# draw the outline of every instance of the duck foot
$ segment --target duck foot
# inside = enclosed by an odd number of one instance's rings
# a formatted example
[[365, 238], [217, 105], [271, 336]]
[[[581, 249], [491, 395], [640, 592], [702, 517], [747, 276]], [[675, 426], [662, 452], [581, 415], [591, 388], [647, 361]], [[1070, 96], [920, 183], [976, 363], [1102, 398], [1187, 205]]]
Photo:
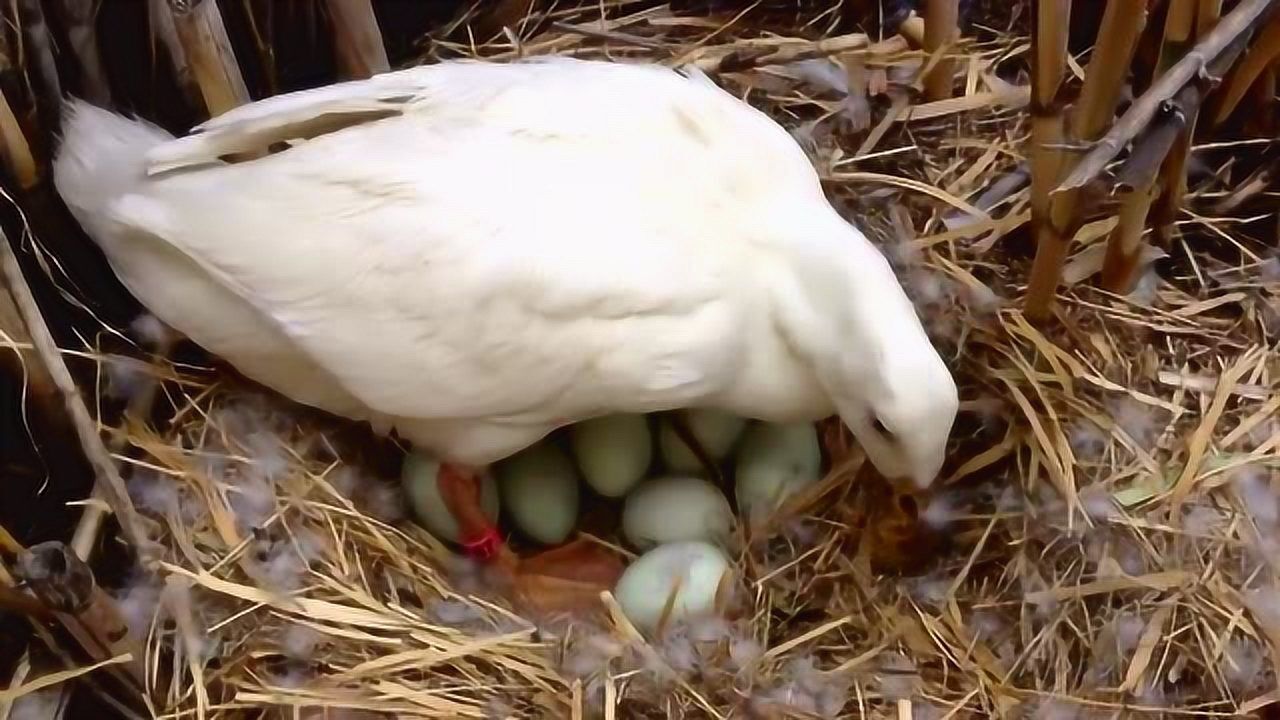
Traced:
[[466, 555], [483, 563], [496, 562], [505, 546], [498, 528], [490, 523], [483, 510], [480, 498], [481, 488], [481, 471], [450, 462], [441, 462], [436, 479], [440, 494], [447, 508], [458, 523], [461, 544]]
[[484, 514], [480, 501], [480, 471], [443, 461], [436, 477], [441, 496], [450, 512], [458, 522], [464, 553], [487, 566], [495, 584], [518, 607], [540, 613], [576, 612], [598, 606], [600, 592], [613, 588], [624, 569], [621, 559], [607, 549], [585, 539], [576, 540], [528, 558], [520, 558], [505, 543], [500, 533]]
[[621, 560], [617, 554], [589, 540], [579, 539], [519, 561], [516, 572], [514, 601], [525, 609], [540, 613], [574, 612], [600, 608], [599, 595], [606, 590], [612, 590], [625, 569]]

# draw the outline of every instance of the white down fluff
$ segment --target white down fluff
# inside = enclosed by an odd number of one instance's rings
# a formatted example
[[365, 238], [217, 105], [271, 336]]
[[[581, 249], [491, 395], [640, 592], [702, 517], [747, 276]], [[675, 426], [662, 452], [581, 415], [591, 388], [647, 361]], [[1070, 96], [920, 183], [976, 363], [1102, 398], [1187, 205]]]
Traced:
[[883, 257], [832, 209], [805, 154], [779, 125], [708, 81], [660, 67], [554, 59], [509, 64], [449, 62], [271, 98], [229, 111], [178, 140], [152, 125], [75, 101], [69, 102], [54, 171], [57, 190], [131, 292], [160, 319], [250, 377], [302, 403], [375, 424], [458, 463], [485, 464], [508, 456], [565, 424], [601, 414], [710, 406], [770, 421], [810, 420], [907, 398], [941, 416], [942, 436], [950, 426], [955, 389]]

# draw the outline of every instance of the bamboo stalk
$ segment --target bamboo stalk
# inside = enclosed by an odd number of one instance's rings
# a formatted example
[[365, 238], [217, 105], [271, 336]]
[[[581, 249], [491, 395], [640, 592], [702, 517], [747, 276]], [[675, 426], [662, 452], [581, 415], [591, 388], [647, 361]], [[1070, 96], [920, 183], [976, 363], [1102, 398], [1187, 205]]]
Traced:
[[[1118, 181], [1118, 190], [1126, 191], [1122, 200], [1118, 224], [1108, 237], [1100, 281], [1104, 288], [1119, 294], [1130, 293], [1136, 281], [1143, 248], [1143, 237], [1151, 207], [1161, 189], [1157, 176], [1178, 136], [1187, 129], [1189, 120], [1198, 110], [1201, 96], [1194, 82], [1183, 89], [1175, 103], [1163, 109], [1142, 143], [1137, 144]], [[1159, 78], [1186, 54], [1192, 40], [1198, 7], [1196, 0], [1170, 0], [1154, 75]]]
[[146, 687], [145, 650], [135, 639], [129, 636], [127, 624], [112, 598], [99, 587], [90, 567], [64, 543], [51, 541], [32, 546], [19, 555], [18, 572], [37, 599], [56, 614], [68, 627], [79, 626], [92, 645], [100, 647], [97, 659], [129, 653], [133, 658], [123, 666], [136, 683], [139, 690]]
[[[1161, 171], [1161, 194], [1157, 200], [1154, 212], [1155, 231], [1160, 244], [1166, 246], [1172, 241], [1176, 226], [1176, 221], [1187, 193], [1187, 165], [1200, 113], [1198, 108], [1187, 116], [1186, 124], [1176, 139]], [[1197, 40], [1207, 34], [1219, 21], [1222, 0], [1199, 0], [1195, 22], [1194, 36]]]
[[942, 53], [933, 68], [924, 79], [925, 93], [928, 100], [942, 100], [951, 97], [954, 83], [955, 69], [955, 60], [946, 56], [959, 36], [958, 25], [959, 0], [928, 0], [924, 21], [925, 21], [924, 45], [929, 54]]
[[1035, 21], [1032, 27], [1031, 43], [1034, 62], [1031, 98], [1032, 132], [1032, 146], [1030, 155], [1032, 230], [1038, 245], [1053, 242], [1053, 232], [1049, 191], [1057, 181], [1063, 160], [1062, 151], [1065, 125], [1061, 93], [1066, 72], [1071, 6], [1071, 0], [1037, 0], [1034, 5]]
[[1136, 97], [1147, 90], [1160, 75], [1159, 62], [1165, 36], [1164, 32], [1171, 5], [1178, 0], [1137, 0], [1145, 5], [1148, 13], [1146, 27], [1138, 41], [1130, 68], [1128, 70], [1132, 91], [1132, 97]]
[[1242, 0], [1230, 14], [1224, 18], [1190, 51], [1159, 79], [1128, 109], [1107, 134], [1096, 142], [1063, 183], [1054, 190], [1054, 194], [1067, 193], [1083, 186], [1098, 176], [1109, 162], [1148, 125], [1162, 104], [1174, 97], [1182, 88], [1233, 44], [1245, 38], [1260, 17], [1275, 6], [1277, 0]]
[[198, 85], [195, 81], [187, 54], [178, 35], [173, 13], [167, 0], [148, 0], [149, 20], [153, 35], [160, 41], [169, 59], [176, 82], [189, 103], [196, 105], [203, 105], [203, 97]]
[[1243, 37], [1235, 41], [1207, 67], [1206, 71], [1180, 90], [1162, 111], [1160, 119], [1134, 142], [1134, 150], [1120, 171], [1120, 182], [1136, 189], [1124, 201], [1120, 221], [1107, 242], [1107, 255], [1102, 267], [1102, 284], [1108, 291], [1129, 293], [1138, 279], [1138, 262], [1143, 253], [1142, 233], [1156, 192], [1163, 189], [1156, 186], [1157, 165], [1166, 158], [1178, 137], [1188, 132], [1190, 120], [1196, 116], [1202, 101], [1211, 89], [1215, 77], [1233, 64], [1244, 49]]
[[897, 30], [898, 34], [908, 41], [909, 45], [914, 49], [923, 49], [925, 46], [925, 23], [923, 18], [918, 15], [913, 10], [899, 26]]
[[1177, 117], [1169, 122], [1167, 128], [1155, 135], [1158, 139], [1148, 146], [1147, 157], [1154, 158], [1143, 162], [1143, 166], [1150, 166], [1150, 172], [1144, 177], [1130, 179], [1131, 189], [1123, 198], [1119, 214], [1119, 222], [1108, 237], [1100, 282], [1104, 288], [1118, 294], [1127, 294], [1132, 291], [1144, 245], [1142, 241], [1148, 214], [1159, 189], [1155, 174], [1162, 159], [1172, 145], [1177, 135], [1186, 126], [1183, 112], [1176, 110], [1169, 113]]
[[1181, 132], [1186, 129], [1190, 116], [1197, 111], [1204, 94], [1198, 85], [1189, 85], [1181, 91], [1177, 97], [1163, 109], [1161, 114], [1144, 135], [1135, 142], [1129, 158], [1119, 170], [1115, 190], [1120, 193], [1132, 193], [1154, 184], [1169, 152]]
[[1198, 0], [1170, 0], [1164, 31], [1155, 73], [1157, 78], [1183, 57], [1190, 48], [1194, 36], [1198, 7]]
[[105, 107], [111, 106], [111, 91], [97, 39], [96, 24], [99, 0], [63, 0], [59, 3], [71, 50], [77, 59], [82, 75], [82, 94], [95, 104]]
[[[1206, 67], [1202, 73], [1180, 90], [1170, 103], [1162, 106], [1161, 117], [1134, 142], [1134, 150], [1120, 172], [1121, 182], [1137, 190], [1125, 198], [1121, 222], [1109, 239], [1102, 280], [1105, 287], [1111, 291], [1128, 293], [1138, 278], [1138, 262], [1143, 253], [1141, 238], [1147, 215], [1157, 190], [1155, 183], [1159, 165], [1168, 154], [1180, 134], [1186, 133], [1191, 119], [1196, 115], [1204, 98], [1214, 84], [1214, 78], [1233, 64], [1244, 48], [1244, 38], [1240, 37]], [[1127, 224], [1123, 215], [1127, 213], [1133, 216]]]
[[1234, 113], [1240, 102], [1267, 68], [1271, 67], [1280, 56], [1280, 14], [1276, 14], [1265, 25], [1241, 61], [1227, 74], [1214, 106], [1212, 117], [1212, 125], [1216, 126], [1222, 124]]
[[[64, 612], [49, 605], [47, 598], [42, 598], [29, 587], [25, 591], [26, 596], [39, 603], [49, 615], [27, 615], [33, 630], [51, 651], [57, 655], [68, 668], [76, 667], [76, 663], [54, 638], [42, 620], [46, 617], [52, 617], [67, 631], [86, 654], [96, 662], [102, 662], [116, 655], [111, 651], [112, 643], [97, 632], [106, 628], [95, 628], [91, 623], [101, 619], [92, 615], [83, 618], [70, 612]], [[140, 697], [145, 693], [145, 655], [135, 651], [126, 651], [135, 653], [125, 668], [114, 664], [105, 671], [117, 679], [123, 687], [130, 688], [133, 694]], [[104, 690], [100, 684], [86, 677], [89, 684], [102, 699], [122, 713], [123, 717], [136, 718], [140, 717], [135, 711], [125, 706]], [[4, 563], [0, 563], [0, 588], [18, 588], [17, 580]], [[114, 608], [114, 602], [93, 584], [93, 588], [98, 594], [99, 599], [108, 603]], [[65, 708], [67, 694], [64, 689], [62, 704]], [[29, 663], [29, 652], [22, 658]], [[120, 619], [117, 611], [116, 618]]]
[[[80, 442], [81, 448], [95, 474], [94, 497], [104, 502], [116, 516], [125, 535], [144, 559], [148, 557], [152, 546], [140, 528], [140, 521], [110, 454], [105, 447], [55, 343], [45, 324], [8, 239], [0, 231], [0, 268], [3, 274], [5, 292], [0, 293], [0, 324], [14, 340], [30, 344], [34, 349], [34, 362], [23, 362], [31, 396], [53, 412], [61, 403], [61, 414]], [[35, 192], [40, 179], [30, 148], [4, 95], [0, 93], [0, 142], [3, 146], [5, 160], [23, 193]], [[95, 538], [105, 512], [101, 504], [89, 503], [76, 534], [82, 534], [81, 526], [92, 525]]]
[[[28, 63], [35, 68], [35, 80], [40, 97], [39, 104], [43, 110], [55, 110], [61, 104], [63, 92], [57, 69], [50, 31], [39, 0], [24, 0], [16, 6], [16, 23], [21, 29], [21, 36], [25, 43], [24, 49], [27, 57], [34, 59]], [[10, 58], [16, 58], [20, 53], [14, 49], [6, 48]]]
[[215, 116], [251, 100], [223, 22], [216, 0], [200, 0], [185, 8], [186, 3], [179, 0], [170, 0], [170, 6], [178, 38], [185, 51], [209, 115]]
[[[65, 390], [64, 379], [55, 377], [45, 359], [49, 353], [39, 351], [52, 343], [37, 343], [31, 336], [22, 306], [13, 290], [22, 280], [7, 239], [0, 232], [0, 255], [5, 273], [5, 292], [0, 293], [0, 328], [12, 341], [37, 348], [32, 360], [23, 363], [29, 401], [38, 404], [47, 411], [56, 411], [59, 393], [66, 399], [65, 408], [77, 404], [84, 412], [82, 416], [65, 420], [78, 433], [85, 455], [93, 454], [92, 445], [99, 440], [96, 433], [86, 432], [87, 410], [78, 396], [60, 392]], [[100, 661], [117, 654], [112, 649], [122, 649], [127, 640], [120, 631], [123, 625], [113, 601], [95, 586], [89, 603], [82, 605], [87, 614], [60, 612], [44, 599], [39, 601], [15, 589], [13, 580], [0, 564], [0, 592], [9, 601], [0, 604], [28, 615], [36, 632], [48, 643], [53, 642], [43, 630], [43, 622], [50, 620], [58, 621], [94, 660]], [[130, 677], [136, 681], [139, 693], [143, 687], [142, 664], [144, 656], [136, 645], [130, 644], [128, 650], [134, 653], [135, 662], [130, 665]], [[113, 493], [102, 479], [103, 451], [93, 463], [98, 481], [94, 495], [114, 499]], [[4, 537], [4, 551], [21, 555], [26, 551], [6, 532], [0, 532]], [[136, 525], [130, 518], [131, 507], [117, 516], [128, 538]], [[11, 601], [24, 598], [40, 607], [23, 607]], [[150, 545], [141, 545], [138, 552], [146, 559]], [[14, 270], [19, 273], [19, 283], [13, 281]], [[37, 313], [34, 323], [43, 329]]]
[[[1111, 121], [1138, 41], [1146, 22], [1146, 7], [1137, 7], [1127, 0], [1113, 0], [1107, 4], [1096, 44], [1086, 71], [1086, 78], [1079, 101], [1070, 120], [1070, 138], [1076, 142], [1087, 143], [1099, 137]], [[1078, 194], [1073, 192], [1055, 196], [1050, 191], [1048, 218], [1043, 235], [1037, 237], [1037, 249], [1030, 277], [1024, 306], [1027, 316], [1034, 320], [1044, 320], [1050, 315], [1070, 239], [1082, 221], [1076, 214]], [[1074, 160], [1067, 155], [1061, 161], [1061, 171], [1066, 172]]]
[[1203, 37], [1217, 24], [1221, 16], [1222, 0], [1199, 0], [1197, 13], [1195, 33], [1197, 38]]
[[344, 74], [350, 78], [365, 78], [388, 71], [390, 67], [383, 43], [381, 32], [370, 0], [328, 0], [327, 5], [332, 22], [338, 60]]
[[[39, 2], [30, 2], [24, 11], [22, 27], [31, 53], [36, 59], [36, 82], [44, 93], [38, 102], [49, 112], [55, 112], [61, 101], [60, 79], [52, 57], [50, 37]], [[8, 171], [24, 195], [36, 191], [41, 182], [41, 175], [30, 146], [6, 97], [0, 93], [0, 148]], [[27, 400], [48, 418], [57, 418], [69, 428], [75, 423], [65, 416], [57, 384], [44, 363], [20, 360], [23, 370]], [[60, 620], [91, 655], [96, 645], [90, 642], [89, 635], [76, 621], [57, 615], [29, 594], [0, 583], [1, 606], [8, 611], [28, 615], [37, 631], [44, 629], [38, 623]], [[17, 303], [6, 293], [0, 291], [0, 329], [12, 340], [22, 342], [30, 340], [25, 321]], [[104, 506], [107, 493], [100, 484], [95, 483], [93, 494], [101, 502], [91, 503], [95, 538], [109, 508]], [[60, 701], [51, 720], [61, 720], [68, 705], [70, 694], [69, 687], [60, 691]], [[1, 527], [2, 545], [6, 552], [18, 553], [24, 549]], [[24, 667], [29, 669], [30, 648], [24, 651], [12, 681], [20, 682]], [[12, 707], [9, 703], [0, 703], [0, 720], [7, 720]], [[83, 515], [76, 532], [86, 523]]]
[[[48, 397], [44, 405], [57, 408], [60, 398], [70, 426], [78, 437], [97, 478], [91, 500], [86, 505], [69, 546], [61, 546], [69, 567], [89, 561], [109, 508], [115, 513], [126, 536], [147, 565], [150, 561], [152, 545], [139, 528], [139, 522], [110, 455], [106, 450], [43, 321], [7, 239], [0, 235], [0, 262], [3, 266], [6, 293], [0, 293], [0, 322], [14, 340], [33, 347], [36, 362], [24, 362], [31, 398]], [[96, 660], [129, 651], [134, 659], [126, 668], [142, 690], [144, 651], [124, 632], [124, 623], [112, 599], [93, 583], [90, 589], [77, 595], [75, 607], [62, 607], [57, 618], [80, 643]], [[40, 178], [28, 144], [6, 100], [0, 96], [0, 138], [4, 144], [4, 158], [23, 191], [39, 191]], [[213, 3], [205, 3], [184, 17], [189, 31], [183, 35], [196, 54], [224, 60], [231, 49]], [[210, 62], [199, 78], [214, 86], [208, 91], [193, 98], [217, 108], [229, 98], [249, 99], [233, 58], [222, 63], [221, 72], [209, 72]], [[162, 40], [166, 41], [181, 80], [188, 48], [183, 48], [170, 7], [152, 4]], [[144, 414], [154, 402], [155, 386], [132, 401], [125, 418]], [[79, 49], [94, 48], [90, 15], [81, 15], [77, 20], [90, 26]], [[128, 440], [123, 432], [112, 439], [113, 451], [120, 451]], [[95, 96], [106, 104], [110, 100], [98, 92]], [[45, 590], [58, 586], [45, 582]]]
[[[268, 36], [271, 32], [277, 3], [256, 3], [252, 0], [240, 0], [248, 30], [263, 78], [266, 95], [275, 95], [279, 93], [279, 74], [274, 50]], [[308, 17], [303, 21], [311, 28], [315, 8], [314, 4], [308, 3], [301, 9]], [[261, 28], [258, 15], [259, 10], [264, 11], [265, 31]]]
[[1136, 281], [1146, 245], [1143, 241], [1147, 216], [1158, 189], [1154, 183], [1127, 194], [1120, 207], [1117, 224], [1107, 239], [1101, 275], [1101, 287], [1122, 296], [1132, 292], [1136, 286]]
[[36, 186], [40, 179], [39, 170], [26, 137], [6, 97], [0, 93], [0, 147], [5, 165], [18, 184], [19, 189], [27, 191]]
[[1251, 130], [1261, 136], [1275, 135], [1275, 126], [1274, 121], [1277, 84], [1277, 65], [1273, 62], [1264, 71], [1252, 87], [1250, 94], [1254, 101], [1255, 112], [1250, 112]]

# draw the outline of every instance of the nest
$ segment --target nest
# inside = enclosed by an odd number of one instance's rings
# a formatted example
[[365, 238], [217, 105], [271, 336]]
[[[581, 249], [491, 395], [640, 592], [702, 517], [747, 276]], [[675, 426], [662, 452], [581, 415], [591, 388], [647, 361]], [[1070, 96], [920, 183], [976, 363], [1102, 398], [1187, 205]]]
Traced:
[[839, 423], [823, 427], [830, 475], [766, 533], [742, 534], [733, 550], [740, 592], [731, 618], [641, 638], [614, 607], [589, 621], [522, 617], [487, 592], [478, 571], [407, 519], [390, 473], [379, 472], [343, 423], [286, 404], [220, 370], [99, 355], [103, 398], [126, 393], [148, 378], [161, 381], [173, 418], [160, 430], [127, 424], [130, 493], [162, 550], [161, 564], [114, 592], [141, 647], [156, 714], [163, 717], [435, 717], [1010, 717], [1223, 716], [1260, 709], [1277, 699], [1276, 653], [1280, 653], [1280, 592], [1272, 569], [1280, 549], [1280, 510], [1274, 485], [1280, 432], [1275, 334], [1280, 328], [1280, 263], [1256, 237], [1257, 218], [1243, 217], [1226, 144], [1200, 148], [1181, 240], [1128, 297], [1093, 288], [1111, 218], [1085, 225], [1067, 269], [1058, 321], [1048, 330], [1025, 321], [1016, 304], [1030, 265], [1028, 190], [1023, 144], [1029, 132], [1026, 34], [999, 16], [976, 25], [960, 48], [963, 92], [949, 101], [924, 102], [917, 91], [928, 54], [891, 39], [790, 63], [727, 62], [805, 47], [830, 18], [820, 11], [782, 28], [741, 16], [675, 14], [668, 8], [629, 11], [624, 5], [554, 12], [487, 46], [431, 43], [433, 56], [502, 59], [550, 53], [715, 65], [718, 82], [791, 129], [813, 157], [835, 205], [890, 257], [961, 387], [962, 407], [946, 475], [919, 507], [884, 502]]

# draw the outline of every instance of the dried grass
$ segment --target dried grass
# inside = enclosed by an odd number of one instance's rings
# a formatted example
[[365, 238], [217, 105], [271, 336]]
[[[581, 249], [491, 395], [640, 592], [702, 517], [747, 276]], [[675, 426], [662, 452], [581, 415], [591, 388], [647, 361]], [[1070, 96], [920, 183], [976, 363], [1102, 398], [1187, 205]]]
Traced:
[[[791, 65], [719, 73], [719, 82], [795, 131], [813, 156], [839, 209], [885, 247], [960, 381], [964, 403], [948, 477], [922, 514], [947, 541], [926, 554], [885, 543], [897, 536], [856, 471], [860, 462], [843, 430], [827, 426], [823, 436], [837, 466], [791, 518], [737, 549], [742, 611], [721, 626], [683, 628], [647, 644], [614, 607], [593, 624], [520, 618], [483, 593], [472, 570], [394, 511], [336, 438], [336, 423], [270, 404], [215, 373], [171, 365], [162, 370], [176, 419], [160, 433], [130, 427], [132, 474], [158, 473], [179, 491], [144, 508], [167, 555], [139, 611], [156, 711], [161, 717], [247, 717], [264, 708], [282, 717], [321, 717], [319, 707], [411, 717], [780, 717], [784, 714], [882, 717], [1225, 717], [1279, 698], [1274, 660], [1280, 653], [1280, 594], [1274, 569], [1280, 537], [1275, 488], [1278, 447], [1280, 272], [1265, 273], [1256, 220], [1213, 216], [1212, 204], [1234, 193], [1230, 169], [1195, 178], [1169, 265], [1125, 298], [1091, 288], [1110, 221], [1102, 212], [1081, 230], [1053, 330], [1034, 327], [1008, 301], [1021, 295], [1030, 264], [1024, 242], [1029, 213], [1024, 158], [1029, 51], [1026, 35], [987, 31], [961, 41], [957, 98], [925, 104], [918, 93], [927, 55], [896, 42], [848, 43], [837, 59], [866, 78], [843, 89], [816, 87]], [[739, 20], [610, 6], [552, 12], [553, 26], [482, 47], [432, 44], [433, 55], [505, 58], [546, 53], [706, 64], [811, 44]], [[266, 427], [285, 443], [274, 451], [255, 445], [254, 430]], [[913, 575], [885, 570], [903, 555], [922, 562]], [[273, 493], [246, 502], [257, 482]], [[850, 123], [851, 106], [870, 115]]]

